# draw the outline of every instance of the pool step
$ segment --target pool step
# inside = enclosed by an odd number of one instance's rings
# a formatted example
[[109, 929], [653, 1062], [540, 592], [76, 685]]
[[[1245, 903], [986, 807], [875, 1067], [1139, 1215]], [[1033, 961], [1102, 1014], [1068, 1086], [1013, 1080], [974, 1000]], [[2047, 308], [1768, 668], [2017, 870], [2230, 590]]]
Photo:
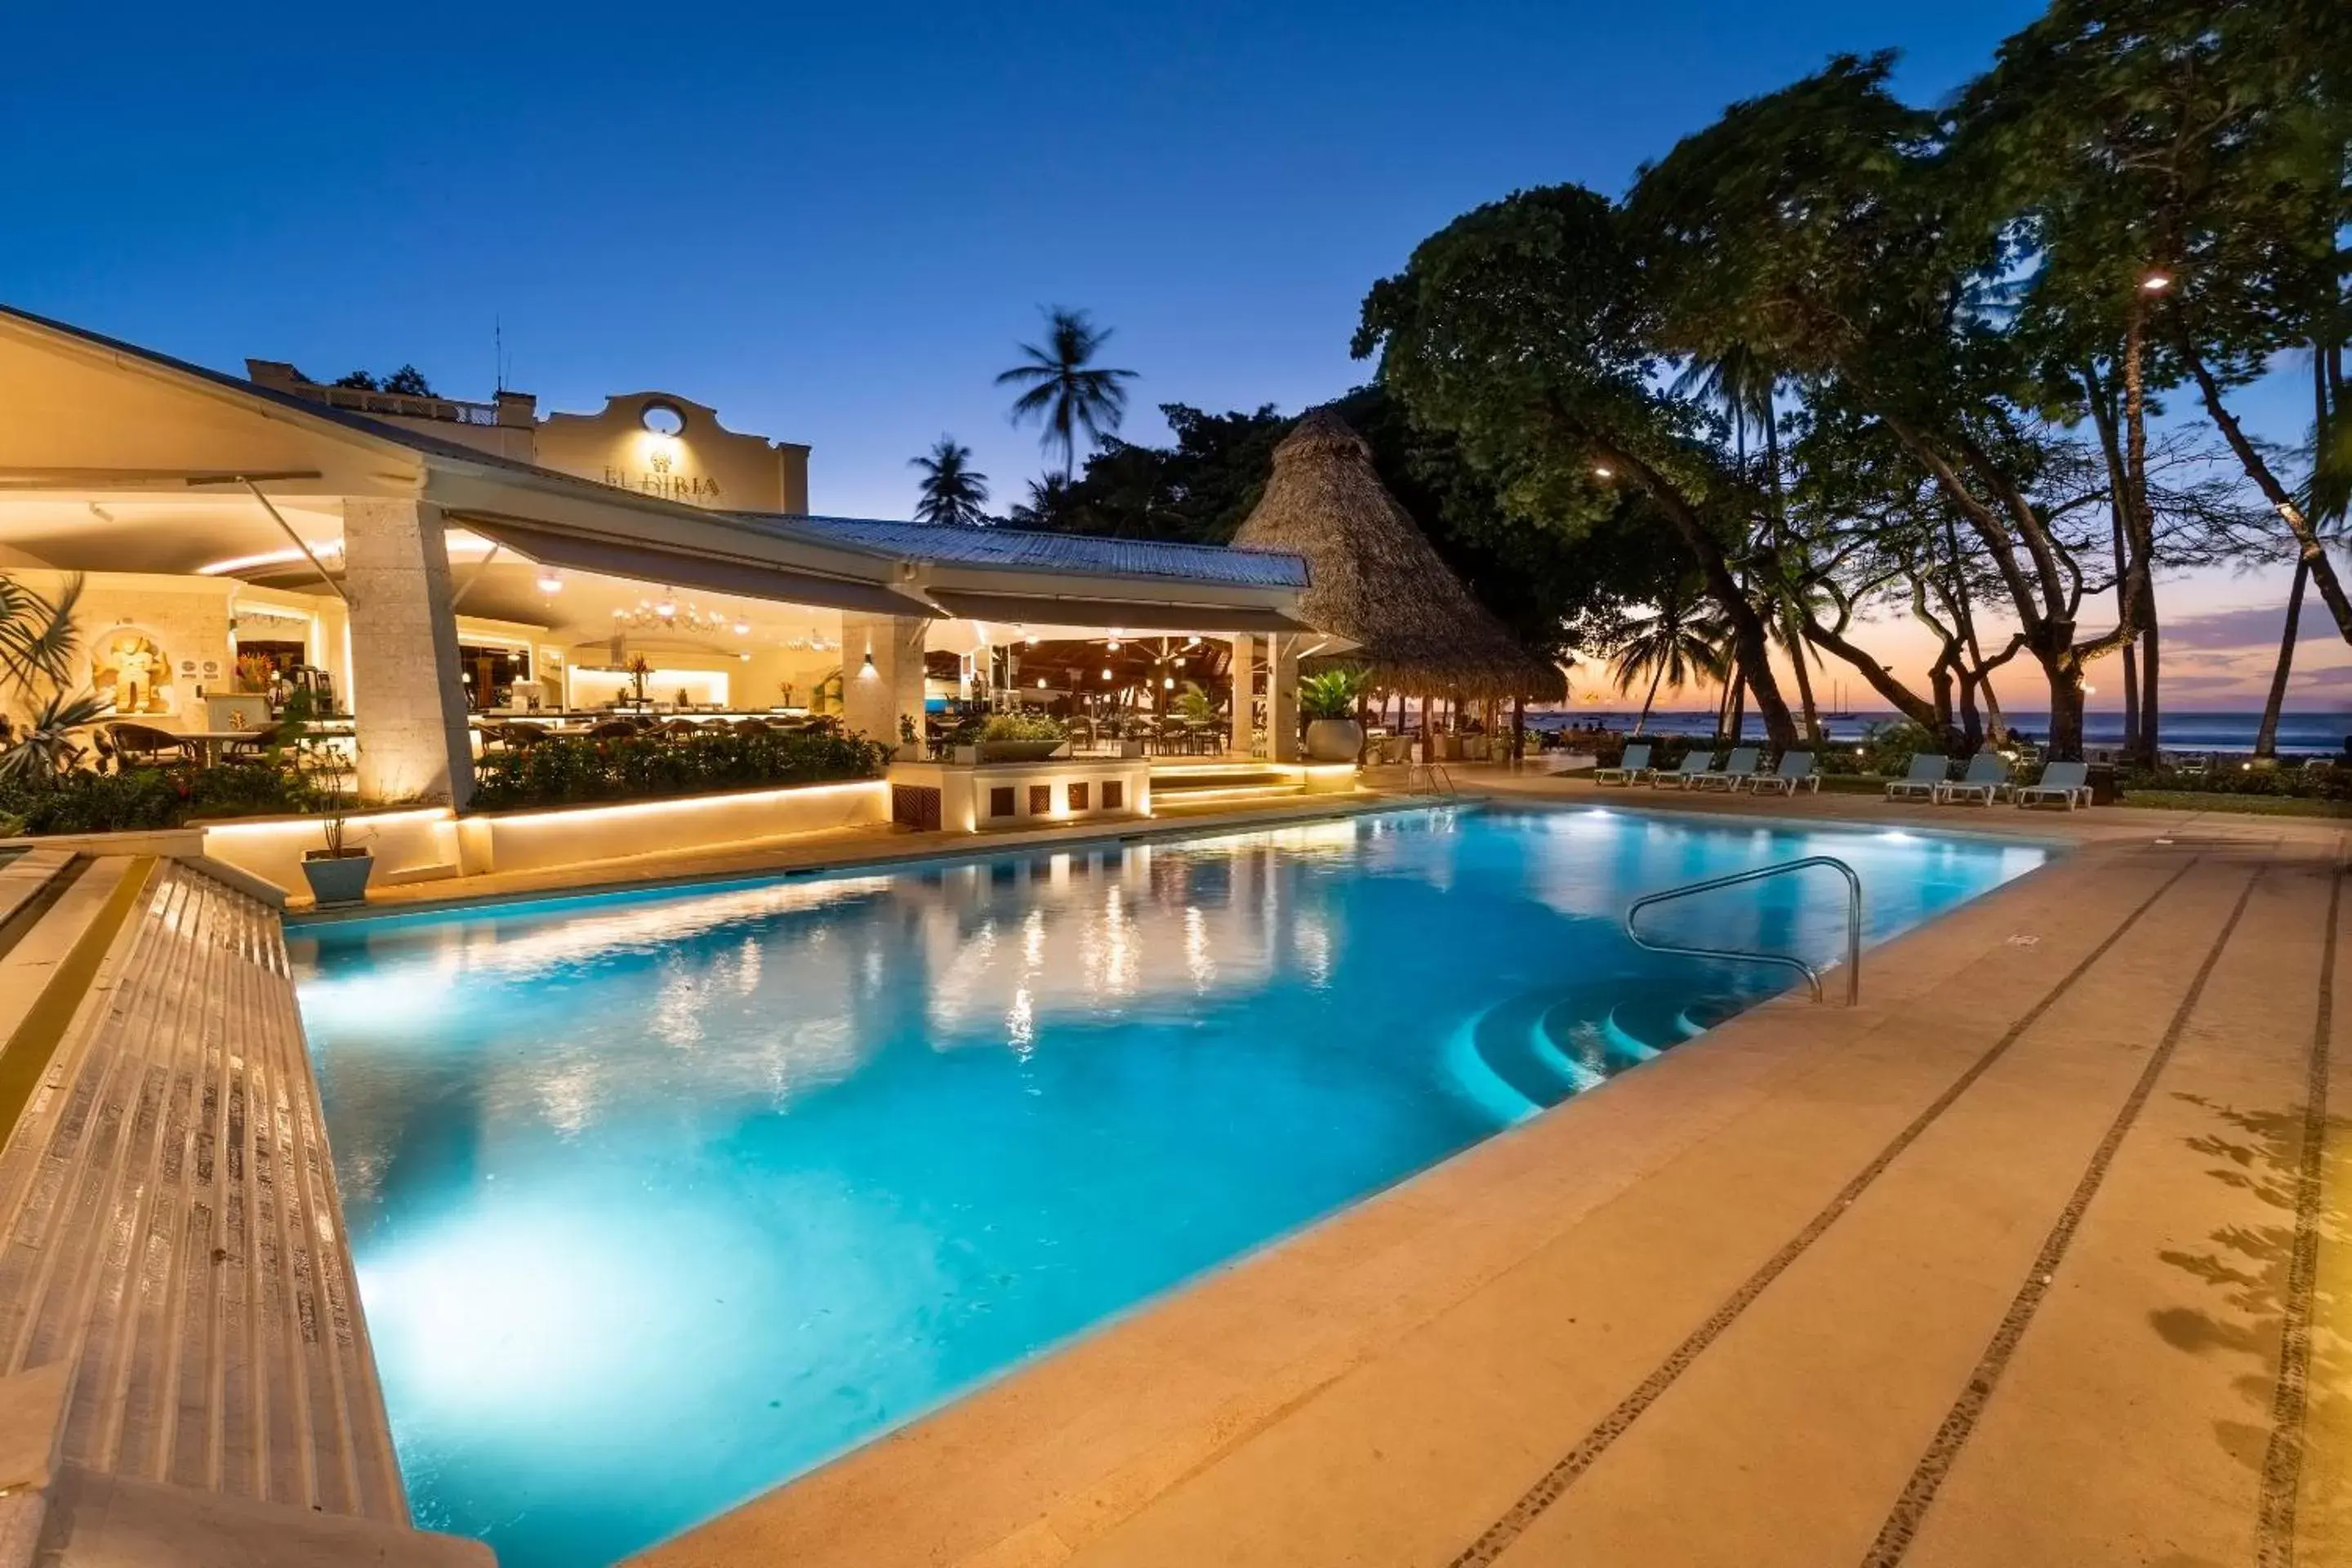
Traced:
[[1738, 998], [1717, 995], [1692, 996], [1684, 982], [1628, 978], [1528, 993], [1496, 1003], [1464, 1024], [1448, 1047], [1449, 1061], [1458, 1086], [1503, 1121], [1517, 1121], [1656, 1056], [1740, 1010]]
[[1295, 770], [1245, 763], [1199, 762], [1154, 764], [1151, 773], [1152, 806], [1155, 815], [1188, 810], [1224, 810], [1293, 800], [1307, 794], [1303, 776]]

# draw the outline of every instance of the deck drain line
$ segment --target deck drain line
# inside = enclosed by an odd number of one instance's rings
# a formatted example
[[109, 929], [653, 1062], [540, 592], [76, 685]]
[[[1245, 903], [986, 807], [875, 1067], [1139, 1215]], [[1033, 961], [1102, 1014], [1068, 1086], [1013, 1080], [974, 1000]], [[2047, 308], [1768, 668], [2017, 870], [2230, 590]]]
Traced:
[[1478, 1568], [1492, 1563], [1622, 1436], [1684, 1372], [1944, 1113], [2200, 862], [2200, 855], [2188, 859], [2079, 962], [1893, 1139], [1788, 1242], [1759, 1268], [1492, 1525], [1450, 1563], [1449, 1568]]
[[2291, 1568], [2295, 1560], [2296, 1513], [2303, 1458], [2307, 1382], [2312, 1352], [2312, 1325], [2323, 1195], [2334, 990], [2339, 913], [2344, 883], [2343, 844], [2339, 841], [2325, 934], [2297, 1172], [2294, 1225], [2286, 1280], [2279, 1374], [2273, 1394], [2272, 1431], [2265, 1445], [2257, 1523], [2257, 1561], [2261, 1568]]
[[2159, 1041], [2095, 1152], [1989, 1343], [1863, 1559], [1863, 1568], [1894, 1568], [1902, 1562], [1940, 1487], [1989, 1402], [2001, 1374], [2053, 1284], [2054, 1274], [2117, 1152], [2174, 1052], [2264, 868], [2257, 868], [2248, 880]]

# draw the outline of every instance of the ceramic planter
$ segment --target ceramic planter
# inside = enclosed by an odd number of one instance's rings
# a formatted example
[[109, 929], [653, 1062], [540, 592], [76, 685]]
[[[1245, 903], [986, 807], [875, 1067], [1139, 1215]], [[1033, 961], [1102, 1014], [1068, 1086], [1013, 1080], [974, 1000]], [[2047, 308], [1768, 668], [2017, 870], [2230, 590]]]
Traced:
[[1321, 719], [1309, 721], [1306, 734], [1306, 748], [1310, 760], [1324, 763], [1356, 762], [1363, 745], [1364, 734], [1362, 727], [1353, 719]]
[[318, 850], [309, 853], [302, 863], [302, 870], [312, 892], [316, 908], [326, 909], [363, 904], [373, 862], [372, 852], [358, 849], [335, 857]]

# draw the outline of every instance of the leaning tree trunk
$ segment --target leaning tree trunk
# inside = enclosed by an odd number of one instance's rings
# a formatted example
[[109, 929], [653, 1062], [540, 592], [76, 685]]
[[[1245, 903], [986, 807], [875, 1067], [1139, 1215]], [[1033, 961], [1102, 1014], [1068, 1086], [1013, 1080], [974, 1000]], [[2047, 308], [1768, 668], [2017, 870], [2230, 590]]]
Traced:
[[1799, 689], [1803, 731], [1808, 742], [1817, 746], [1822, 742], [1823, 737], [1817, 700], [1807, 665], [1809, 648], [1792, 615], [1783, 615], [1783, 638], [1790, 652], [1793, 674]]
[[2345, 641], [2352, 644], [2352, 604], [2326, 553], [2324, 545], [2301, 508], [2296, 505], [2222, 401], [2220, 385], [2194, 351], [2184, 351], [2183, 360], [2198, 384], [2208, 413], [2245, 470], [2294, 535], [2300, 556]]
[[1632, 733], [1637, 738], [1643, 733], [1647, 720], [1650, 716], [1664, 673], [1664, 664], [1661, 662], [1654, 672]]
[[2143, 633], [2144, 646], [2140, 668], [2140, 706], [2137, 727], [2138, 748], [2135, 758], [2149, 769], [2158, 765], [2160, 758], [2160, 640], [2152, 589], [2143, 597], [2142, 611], [2146, 622]]
[[2278, 655], [2254, 748], [2256, 758], [2273, 758], [2276, 753], [2276, 740], [2298, 635], [2299, 620], [2309, 578], [2307, 564], [2298, 558], [2294, 573]]
[[[1731, 633], [1735, 657], [1742, 668], [1752, 672], [1751, 682], [1771, 746], [1784, 750], [1799, 743], [1795, 723], [1769, 664], [1769, 641], [1763, 619], [1737, 580], [1724, 547], [1685, 496], [1656, 468], [1629, 451], [1595, 440], [1593, 450], [1619, 471], [1633, 476], [1668, 520], [1703, 575], [1708, 596], [1717, 603]], [[1593, 432], [1570, 426], [1580, 437], [1591, 441]]]

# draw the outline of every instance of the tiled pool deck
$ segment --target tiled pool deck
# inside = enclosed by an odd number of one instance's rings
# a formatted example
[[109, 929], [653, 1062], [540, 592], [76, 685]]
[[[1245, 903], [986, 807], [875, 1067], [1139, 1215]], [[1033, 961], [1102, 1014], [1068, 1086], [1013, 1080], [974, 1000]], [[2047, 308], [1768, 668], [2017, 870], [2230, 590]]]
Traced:
[[[644, 1564], [1322, 1564], [2313, 1563], [2352, 1560], [2352, 1157], [2325, 1093], [2352, 1042], [2331, 998], [2343, 946], [2344, 823], [2106, 810], [2070, 816], [1891, 806], [1853, 797], [1755, 803], [1610, 792], [1611, 804], [2029, 834], [2074, 841], [2053, 865], [1872, 954], [1857, 1010], [1780, 1001], [1123, 1320], [919, 1423], [644, 1555]], [[396, 1519], [358, 1321], [332, 1310], [344, 1261], [339, 1241], [290, 1275], [282, 1334], [255, 1317], [247, 1387], [298, 1397], [258, 1440], [235, 1436], [237, 1406], [178, 1405], [142, 1381], [158, 1366], [201, 1393], [205, 1338], [148, 1324], [241, 1322], [233, 1305], [198, 1310], [200, 1268], [155, 1297], [119, 1243], [78, 1289], [105, 1307], [75, 1348], [124, 1402], [72, 1397], [86, 1493], [110, 1472]], [[244, 993], [174, 980], [173, 1037], [192, 1072], [245, 1063], [219, 1042], [254, 1030], [265, 1071], [287, 1071], [272, 1006], [275, 934], [236, 936], [253, 911], [197, 887], [150, 901], [93, 989], [89, 1027], [53, 1069], [58, 1089], [117, 1052], [124, 1091], [175, 1080], [141, 1026], [142, 952], [219, 966]], [[645, 862], [603, 879], [632, 883], [972, 849], [972, 841], [873, 836]], [[1589, 784], [1489, 775], [1476, 787], [1581, 799]], [[288, 1196], [326, 1193], [297, 1124]], [[79, 1255], [26, 1231], [18, 1209], [19, 1262]], [[226, 1537], [288, 1529], [265, 1512], [209, 1523]], [[152, 1186], [150, 1236], [194, 1199]], [[433, 893], [493, 898], [545, 889], [493, 880]], [[221, 909], [212, 926], [170, 914], [199, 892]], [[55, 1150], [57, 1101], [25, 1123]]]

